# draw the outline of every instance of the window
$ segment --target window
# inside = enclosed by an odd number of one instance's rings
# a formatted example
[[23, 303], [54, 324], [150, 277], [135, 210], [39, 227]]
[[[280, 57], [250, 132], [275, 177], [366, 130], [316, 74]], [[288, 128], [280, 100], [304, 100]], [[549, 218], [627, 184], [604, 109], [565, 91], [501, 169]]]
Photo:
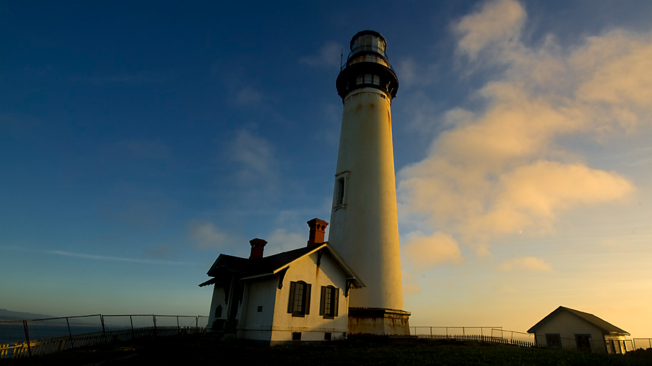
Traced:
[[561, 348], [561, 339], [560, 334], [546, 334], [546, 339], [547, 347], [552, 348]]
[[332, 286], [322, 286], [321, 289], [320, 315], [322, 315], [326, 318], [335, 318], [338, 314], [339, 289]]
[[292, 332], [292, 340], [295, 341], [300, 341], [301, 339], [301, 332]]
[[333, 340], [332, 339], [332, 333], [328, 332], [325, 332], [324, 335], [324, 340], [329, 341]]
[[575, 334], [576, 345], [578, 350], [584, 352], [591, 352], [591, 335], [589, 334]]
[[302, 317], [309, 313], [310, 305], [310, 299], [311, 285], [301, 281], [297, 282], [290, 282], [290, 290], [288, 306], [288, 313], [292, 313], [292, 316]]
[[222, 306], [220, 305], [218, 305], [215, 310], [215, 318], [221, 318], [222, 314]]
[[336, 205], [342, 205], [344, 202], [344, 197], [345, 181], [344, 177], [342, 177], [337, 180], [337, 188]]
[[349, 176], [349, 171], [345, 171], [336, 175], [335, 190], [333, 205], [333, 207], [335, 210], [346, 207], [347, 197], [348, 184]]

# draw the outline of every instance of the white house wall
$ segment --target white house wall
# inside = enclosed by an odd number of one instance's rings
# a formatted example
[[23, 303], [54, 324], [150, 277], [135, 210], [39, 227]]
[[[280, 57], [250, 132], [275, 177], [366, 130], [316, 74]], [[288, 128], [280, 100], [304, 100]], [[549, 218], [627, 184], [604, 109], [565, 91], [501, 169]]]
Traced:
[[[325, 251], [319, 267], [315, 266], [319, 255], [316, 253], [303, 257], [291, 264], [284, 278], [282, 289], [278, 289], [274, 308], [274, 322], [271, 343], [292, 341], [292, 332], [301, 332], [301, 341], [323, 341], [325, 332], [331, 333], [332, 340], [344, 339], [348, 328], [348, 298], [344, 296], [344, 289], [346, 285], [346, 278], [339, 267], [334, 263], [329, 254]], [[310, 312], [304, 317], [293, 317], [291, 313], [287, 313], [290, 290], [290, 282], [303, 281], [311, 285]], [[321, 286], [330, 286], [336, 287], [339, 291], [338, 316], [333, 319], [327, 319], [319, 315], [320, 306]]]
[[537, 327], [536, 332], [536, 340], [538, 346], [547, 347], [546, 334], [560, 334], [561, 340], [561, 344], [563, 348], [576, 348], [575, 334], [587, 334], [591, 336], [591, 351], [597, 353], [606, 353], [604, 336], [601, 330], [582, 319], [570, 313], [562, 311], [549, 319], [543, 324]]
[[213, 293], [209, 313], [209, 317], [207, 325], [207, 331], [211, 332], [212, 324], [216, 320], [216, 316], [215, 316], [218, 305], [222, 305], [222, 313], [220, 319], [226, 319], [227, 315], [227, 306], [225, 300], [224, 290], [221, 286], [215, 285], [213, 287]]
[[[278, 280], [278, 276], [269, 277], [271, 278], [255, 281], [246, 281], [245, 290], [242, 303], [239, 308], [238, 319], [239, 317], [237, 338], [241, 338], [265, 341], [269, 342], [271, 338], [271, 333], [274, 315], [275, 298], [277, 293]], [[261, 306], [261, 312], [257, 311]]]

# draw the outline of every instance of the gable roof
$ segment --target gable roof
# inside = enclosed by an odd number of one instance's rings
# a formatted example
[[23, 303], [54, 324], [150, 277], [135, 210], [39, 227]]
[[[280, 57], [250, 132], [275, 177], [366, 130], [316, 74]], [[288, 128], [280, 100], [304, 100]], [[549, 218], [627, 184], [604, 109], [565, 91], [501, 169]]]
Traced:
[[592, 314], [583, 312], [565, 307], [559, 305], [559, 307], [528, 330], [527, 333], [534, 333], [536, 329], [561, 312], [567, 312], [589, 323], [598, 328], [606, 335], [624, 335], [629, 336], [630, 334], [624, 330], [615, 326]]
[[219, 283], [218, 276], [226, 272], [231, 273], [237, 273], [241, 276], [240, 280], [247, 280], [274, 275], [286, 269], [294, 262], [301, 258], [316, 252], [325, 251], [329, 253], [335, 262], [344, 273], [349, 280], [352, 280], [354, 287], [359, 288], [364, 287], [363, 283], [357, 275], [330, 244], [324, 243], [280, 253], [267, 257], [255, 259], [251, 259], [221, 254], [210, 268], [207, 275], [215, 277], [199, 285], [200, 287], [212, 284]]

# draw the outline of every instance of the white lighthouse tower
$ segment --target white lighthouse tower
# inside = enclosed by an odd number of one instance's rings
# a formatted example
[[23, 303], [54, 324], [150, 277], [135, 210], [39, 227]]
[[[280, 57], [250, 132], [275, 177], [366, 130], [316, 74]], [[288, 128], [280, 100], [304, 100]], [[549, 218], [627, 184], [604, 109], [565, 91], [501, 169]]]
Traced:
[[385, 53], [386, 43], [382, 35], [374, 31], [366, 30], [355, 34], [350, 43], [351, 52], [337, 79], [336, 85], [343, 102], [343, 113], [330, 226], [329, 241], [360, 276], [366, 284], [366, 288], [351, 291], [349, 315], [349, 334], [409, 335], [408, 321], [410, 313], [403, 311], [403, 305], [393, 150], [391, 114], [390, 106], [398, 88], [398, 79], [391, 66]]

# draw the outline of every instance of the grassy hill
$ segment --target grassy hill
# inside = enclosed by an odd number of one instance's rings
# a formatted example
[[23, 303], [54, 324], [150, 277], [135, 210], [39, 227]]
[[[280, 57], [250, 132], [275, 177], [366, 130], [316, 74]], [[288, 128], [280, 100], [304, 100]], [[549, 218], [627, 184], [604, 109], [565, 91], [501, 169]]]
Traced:
[[190, 339], [163, 339], [115, 344], [85, 349], [78, 349], [48, 356], [29, 359], [0, 361], [1, 365], [82, 365], [101, 362], [103, 366], [154, 364], [207, 364], [266, 365], [292, 366], [301, 365], [497, 365], [650, 365], [652, 351], [644, 351], [625, 356], [589, 354], [574, 351], [552, 350], [445, 340], [429, 340], [389, 341], [372, 342], [351, 340], [315, 346], [295, 346], [263, 347], [240, 342], [227, 342], [219, 343]]

